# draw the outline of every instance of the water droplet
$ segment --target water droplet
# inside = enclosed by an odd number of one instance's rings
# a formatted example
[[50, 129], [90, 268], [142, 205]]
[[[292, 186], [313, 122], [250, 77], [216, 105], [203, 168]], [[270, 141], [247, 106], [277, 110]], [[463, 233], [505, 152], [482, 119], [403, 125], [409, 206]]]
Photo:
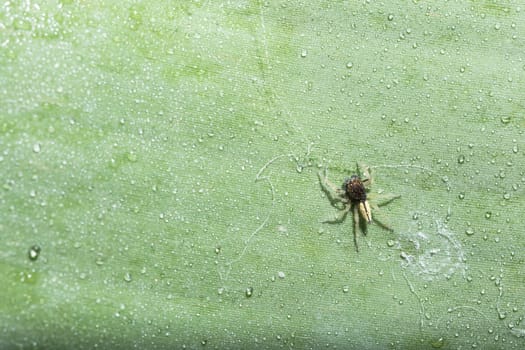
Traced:
[[394, 15], [392, 14], [388, 14], [387, 19], [389, 20], [387, 21], [392, 21], [394, 19]]
[[445, 183], [447, 183], [449, 180], [448, 175], [447, 177], [446, 175], [442, 177], [442, 181]]
[[349, 291], [349, 286], [344, 286], [343, 288], [343, 292], [346, 293], [350, 292]]
[[252, 296], [253, 294], [253, 287], [247, 287], [245, 291], [246, 298], [247, 296], [248, 298]]
[[40, 246], [36, 245], [34, 245], [29, 249], [28, 254], [29, 259], [33, 261], [37, 260], [41, 251], [41, 250]]
[[459, 69], [460, 73], [464, 73], [465, 71], [465, 67], [461, 66], [463, 67], [460, 67], [460, 71]]
[[463, 164], [465, 161], [465, 156], [463, 155], [459, 155], [457, 160], [459, 164]]
[[278, 277], [282, 279], [284, 279], [286, 275], [285, 274], [284, 272], [280, 271], [278, 273]]
[[460, 192], [458, 196], [459, 199], [462, 200], [465, 198], [465, 193], [464, 192]]
[[485, 218], [488, 219], [490, 219], [492, 214], [492, 213], [491, 211], [487, 211], [485, 214]]
[[301, 57], [304, 58], [307, 56], [307, 50], [305, 49], [304, 48], [301, 52]]
[[395, 241], [393, 239], [389, 239], [388, 241], [387, 239], [387, 246], [389, 247], [393, 247], [395, 245]]
[[507, 192], [507, 193], [504, 194], [503, 197], [505, 200], [509, 200], [511, 198], [511, 194]]
[[468, 228], [467, 228], [465, 232], [466, 232], [466, 234], [470, 236], [474, 234], [474, 230], [470, 227]]
[[221, 247], [219, 246], [218, 245], [215, 249], [215, 254], [219, 254], [221, 251]]
[[513, 153], [518, 153], [519, 150], [517, 145], [514, 145], [512, 149]]
[[278, 232], [282, 234], [286, 234], [288, 231], [287, 227], [284, 225], [278, 225], [277, 228], [277, 232]]
[[135, 152], [131, 151], [129, 153], [128, 151], [127, 157], [128, 161], [132, 162], [136, 162], [137, 160], [137, 154]]
[[443, 347], [445, 343], [443, 338], [441, 336], [440, 338], [431, 342], [431, 344], [432, 348], [436, 348], [438, 349]]
[[41, 147], [40, 143], [35, 143], [33, 146], [33, 152], [35, 153], [39, 153], [41, 151]]
[[511, 117], [509, 116], [501, 116], [500, 119], [503, 124], [507, 124], [510, 123], [511, 119]]
[[131, 273], [127, 272], [126, 272], [124, 276], [124, 281], [129, 282], [133, 281], [132, 280], [132, 278]]
[[494, 26], [495, 29], [498, 30], [501, 28], [501, 24], [500, 23], [496, 23]]

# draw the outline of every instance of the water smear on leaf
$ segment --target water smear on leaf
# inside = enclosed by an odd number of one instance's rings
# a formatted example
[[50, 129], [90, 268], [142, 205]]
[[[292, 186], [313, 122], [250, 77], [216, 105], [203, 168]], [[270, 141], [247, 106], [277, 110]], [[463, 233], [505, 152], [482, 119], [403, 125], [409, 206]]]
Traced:
[[465, 275], [467, 267], [465, 261], [465, 252], [458, 237], [456, 232], [452, 231], [442, 220], [433, 218], [424, 213], [417, 213], [418, 221], [415, 225], [415, 229], [400, 234], [401, 256], [403, 259], [403, 266], [414, 274], [426, 280], [432, 280], [444, 278], [450, 279], [457, 271]]

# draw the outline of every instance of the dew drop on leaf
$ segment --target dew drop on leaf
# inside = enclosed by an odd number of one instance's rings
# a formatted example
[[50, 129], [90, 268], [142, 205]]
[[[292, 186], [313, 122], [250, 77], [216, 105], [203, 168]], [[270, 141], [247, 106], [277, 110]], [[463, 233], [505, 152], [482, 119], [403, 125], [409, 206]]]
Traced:
[[511, 117], [509, 116], [501, 116], [500, 119], [503, 124], [507, 124], [510, 123], [511, 119]]
[[131, 273], [127, 272], [126, 272], [124, 276], [124, 281], [129, 282], [133, 281], [132, 280], [132, 278]]
[[33, 261], [37, 260], [41, 251], [41, 250], [40, 246], [36, 245], [34, 245], [29, 249], [28, 254], [29, 259]]
[[41, 149], [41, 147], [39, 143], [35, 143], [33, 146], [33, 152], [36, 153], [40, 153]]

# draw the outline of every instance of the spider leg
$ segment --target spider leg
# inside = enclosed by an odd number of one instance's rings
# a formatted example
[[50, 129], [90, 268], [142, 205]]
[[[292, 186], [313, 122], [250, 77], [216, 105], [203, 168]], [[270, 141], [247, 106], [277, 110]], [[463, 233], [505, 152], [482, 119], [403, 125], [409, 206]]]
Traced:
[[331, 203], [333, 207], [340, 208], [335, 204], [340, 203], [345, 203], [346, 199], [344, 195], [344, 191], [328, 180], [327, 175], [327, 171], [325, 167], [324, 172], [318, 172], [318, 176], [320, 181], [321, 188], [328, 198]]
[[367, 186], [371, 186], [373, 181], [371, 171], [369, 166], [358, 162], [357, 165], [357, 171], [362, 180], [363, 183]]
[[394, 229], [387, 224], [386, 224], [382, 221], [377, 220], [377, 218], [374, 218], [374, 222], [386, 230], [392, 232], [394, 232]]
[[[391, 225], [386, 222], [384, 221], [386, 220], [380, 219], [378, 221], [378, 213], [381, 213], [381, 210], [380, 210], [378, 205], [374, 204], [372, 207], [376, 215], [374, 215], [373, 221], [379, 226], [388, 231], [392, 232], [394, 231], [391, 226]], [[379, 215], [380, 217], [382, 216], [380, 215]]]
[[375, 204], [374, 206], [377, 208], [388, 204], [394, 200], [399, 198], [402, 196], [398, 195], [389, 193], [384, 193], [380, 194], [372, 194], [368, 195], [370, 201], [374, 202]]
[[381, 227], [386, 230], [390, 232], [392, 232], [394, 231], [391, 226], [387, 224], [383, 221], [380, 221], [376, 219], [378, 218], [374, 218], [374, 222], [378, 224]]
[[360, 225], [360, 216], [358, 208], [356, 205], [352, 205], [353, 215], [353, 227], [354, 243], [356, 251], [357, 252], [359, 252], [358, 244], [357, 240], [357, 236]]
[[341, 212], [338, 217], [334, 218], [336, 219], [331, 219], [323, 221], [322, 222], [322, 223], [335, 224], [342, 223], [345, 219], [348, 213], [351, 208], [351, 206], [347, 205]]

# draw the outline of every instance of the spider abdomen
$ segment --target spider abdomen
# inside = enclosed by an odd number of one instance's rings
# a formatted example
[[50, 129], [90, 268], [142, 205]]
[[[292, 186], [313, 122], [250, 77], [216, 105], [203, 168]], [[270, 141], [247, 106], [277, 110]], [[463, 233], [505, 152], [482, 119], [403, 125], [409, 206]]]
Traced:
[[350, 178], [346, 179], [343, 185], [343, 189], [350, 200], [354, 203], [363, 202], [367, 200], [366, 190], [364, 185], [359, 176], [353, 174]]

